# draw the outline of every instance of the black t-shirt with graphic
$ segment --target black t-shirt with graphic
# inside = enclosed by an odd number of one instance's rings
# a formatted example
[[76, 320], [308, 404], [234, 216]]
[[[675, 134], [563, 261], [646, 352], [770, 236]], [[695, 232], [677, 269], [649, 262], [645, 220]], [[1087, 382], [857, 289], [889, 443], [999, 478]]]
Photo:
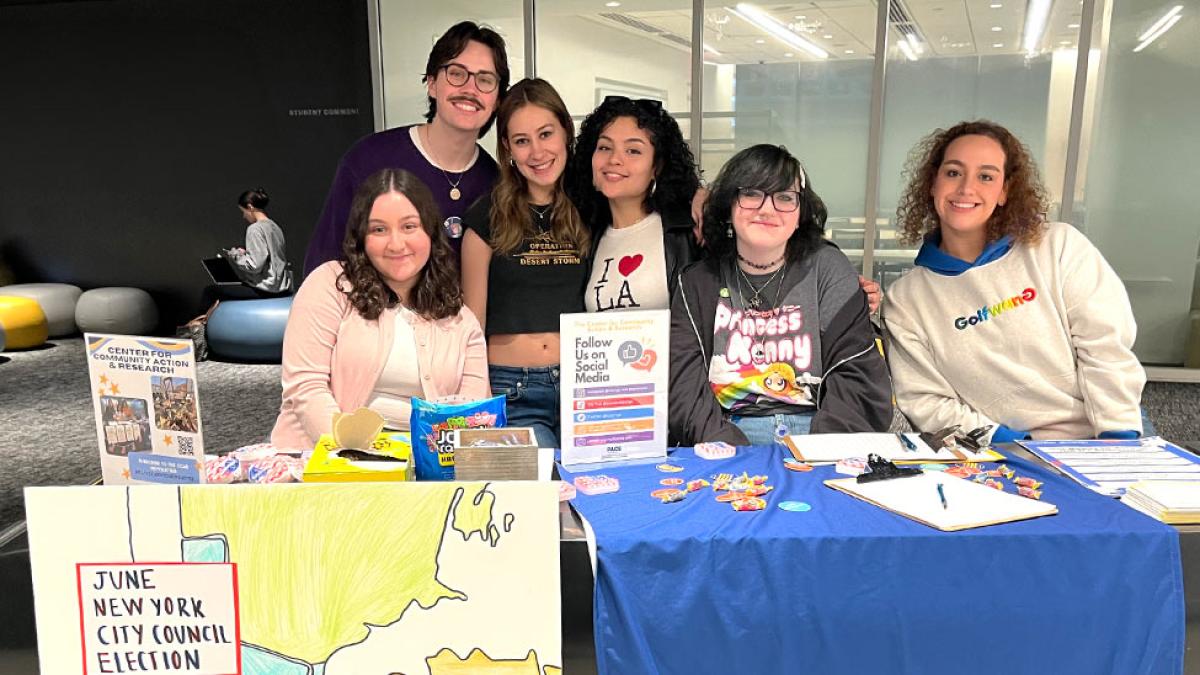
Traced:
[[[550, 233], [551, 215], [548, 211], [543, 220], [530, 211], [528, 217], [540, 234], [525, 240], [517, 251], [506, 256], [493, 252], [489, 268], [486, 335], [523, 334], [559, 331], [559, 315], [563, 313], [578, 313], [584, 311], [581, 289], [589, 270], [574, 244], [556, 242]], [[490, 213], [492, 201], [490, 193], [478, 200], [465, 215], [463, 225], [491, 245]], [[540, 212], [546, 207], [537, 207]]]

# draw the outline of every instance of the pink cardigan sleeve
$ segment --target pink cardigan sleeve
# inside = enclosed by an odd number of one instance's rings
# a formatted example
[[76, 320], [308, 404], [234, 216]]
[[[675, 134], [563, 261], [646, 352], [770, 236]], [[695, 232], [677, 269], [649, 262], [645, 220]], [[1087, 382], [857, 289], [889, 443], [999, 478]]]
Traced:
[[465, 345], [463, 374], [457, 394], [471, 400], [476, 400], [491, 397], [485, 337], [482, 328], [473, 313], [464, 305], [459, 313], [464, 323], [463, 327], [466, 331], [464, 338]]
[[311, 273], [296, 294], [286, 328], [283, 347], [282, 370], [283, 408], [296, 414], [309, 438], [316, 439], [325, 433], [330, 433], [332, 416], [340, 410], [335, 400], [331, 387], [332, 358], [340, 327], [349, 307], [347, 296], [337, 288], [337, 279], [341, 271], [341, 263], [331, 262], [321, 266]]

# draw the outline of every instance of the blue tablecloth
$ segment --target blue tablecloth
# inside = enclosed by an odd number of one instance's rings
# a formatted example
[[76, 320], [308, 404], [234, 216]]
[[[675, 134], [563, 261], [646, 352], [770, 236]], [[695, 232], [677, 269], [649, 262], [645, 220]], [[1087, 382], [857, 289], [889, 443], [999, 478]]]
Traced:
[[[829, 466], [802, 474], [784, 469], [778, 448], [739, 448], [735, 459], [704, 461], [685, 448], [674, 451], [670, 460], [686, 470], [667, 474], [648, 464], [591, 471], [616, 476], [622, 484], [619, 493], [577, 497], [572, 503], [591, 525], [596, 536], [595, 635], [598, 667], [602, 673], [989, 673], [1181, 673], [1183, 668], [1185, 617], [1178, 533], [1172, 528], [1022, 459], [1007, 462], [1020, 474], [1044, 481], [1043, 499], [1059, 506], [1059, 515], [951, 533], [938, 531], [824, 486], [821, 481], [837, 476]], [[666, 477], [709, 478], [717, 472], [769, 475], [768, 509], [760, 512], [735, 512], [707, 488], [678, 503], [662, 504], [648, 495]], [[776, 507], [783, 500], [800, 500], [813, 506], [809, 512], [787, 512]], [[575, 475], [560, 466], [565, 481]]]

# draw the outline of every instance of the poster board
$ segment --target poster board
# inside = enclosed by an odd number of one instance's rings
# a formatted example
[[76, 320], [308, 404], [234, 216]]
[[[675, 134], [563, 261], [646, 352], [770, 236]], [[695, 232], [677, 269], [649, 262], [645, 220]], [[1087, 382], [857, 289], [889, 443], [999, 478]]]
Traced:
[[124, 672], [214, 675], [387, 675], [391, 673], [528, 672], [550, 675], [561, 672], [561, 637], [557, 484], [549, 482], [243, 485], [148, 485], [27, 488], [25, 493], [41, 672], [62, 675]]
[[101, 466], [105, 485], [154, 483], [193, 484], [202, 482], [204, 450], [193, 343], [187, 340], [89, 333], [85, 335], [90, 385], [94, 408]]
[[667, 430], [670, 313], [666, 310], [640, 310], [560, 315], [562, 381], [560, 391], [562, 463], [566, 465], [666, 456]]

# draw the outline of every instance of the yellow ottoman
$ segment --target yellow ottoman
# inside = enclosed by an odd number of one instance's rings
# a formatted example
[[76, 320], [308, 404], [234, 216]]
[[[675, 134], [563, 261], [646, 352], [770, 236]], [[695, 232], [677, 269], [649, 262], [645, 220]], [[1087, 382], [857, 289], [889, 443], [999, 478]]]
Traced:
[[44, 344], [48, 337], [48, 328], [47, 319], [39, 304], [34, 300], [25, 297], [9, 296], [0, 296], [0, 325], [4, 329], [6, 340], [5, 348], [9, 350], [30, 348]]

